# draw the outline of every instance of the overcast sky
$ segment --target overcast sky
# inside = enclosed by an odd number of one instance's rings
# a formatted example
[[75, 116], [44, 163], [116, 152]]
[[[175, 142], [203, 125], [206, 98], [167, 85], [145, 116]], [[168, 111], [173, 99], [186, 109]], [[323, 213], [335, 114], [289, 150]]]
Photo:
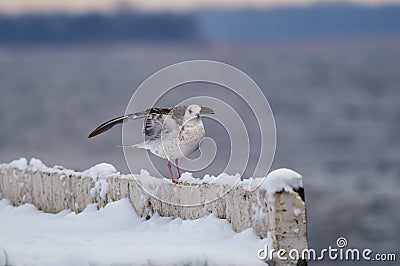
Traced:
[[[338, 2], [331, 0], [119, 0], [33, 0], [0, 0], [0, 13], [7, 13], [42, 12], [66, 11], [73, 12], [83, 12], [92, 11], [111, 12], [124, 7], [131, 7], [136, 9], [156, 11], [163, 10], [169, 10], [178, 11], [187, 10], [204, 7], [226, 7], [230, 8], [247, 6], [248, 7], [270, 7], [288, 5], [305, 5], [317, 3]], [[400, 3], [400, 0], [346, 0], [348, 2], [371, 5], [379, 5], [389, 3]]]

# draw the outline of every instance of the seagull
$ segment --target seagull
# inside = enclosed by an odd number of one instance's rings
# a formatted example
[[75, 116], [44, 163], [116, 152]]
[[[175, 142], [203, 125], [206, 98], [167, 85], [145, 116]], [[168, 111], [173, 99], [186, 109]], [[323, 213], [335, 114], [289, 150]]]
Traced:
[[129, 114], [112, 119], [104, 123], [99, 126], [89, 134], [88, 139], [96, 136], [110, 129], [115, 125], [129, 121], [144, 118], [143, 134], [150, 138], [142, 143], [127, 146], [148, 150], [157, 156], [168, 160], [167, 166], [173, 183], [177, 185], [178, 181], [174, 178], [171, 166], [171, 160], [175, 160], [175, 165], [180, 179], [181, 173], [178, 164], [178, 159], [189, 155], [199, 149], [199, 144], [205, 135], [205, 129], [200, 115], [205, 114], [214, 114], [214, 111], [208, 107], [191, 104], [193, 105], [178, 106], [170, 108], [159, 108], [155, 107], [147, 109], [143, 111]]

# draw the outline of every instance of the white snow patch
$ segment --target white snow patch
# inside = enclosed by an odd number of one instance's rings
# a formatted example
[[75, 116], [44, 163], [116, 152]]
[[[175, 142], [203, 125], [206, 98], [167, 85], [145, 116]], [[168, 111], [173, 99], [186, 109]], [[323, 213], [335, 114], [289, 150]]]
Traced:
[[96, 197], [96, 194], [99, 193], [101, 199], [104, 201], [106, 200], [106, 196], [108, 192], [109, 188], [109, 185], [106, 179], [102, 179], [100, 180], [95, 182], [95, 185], [92, 189], [91, 187], [90, 194], [92, 198]]
[[241, 182], [241, 186], [245, 189], [251, 191], [252, 191], [260, 186], [261, 186], [264, 181], [266, 177], [261, 177], [255, 178], [251, 177], [247, 179], [246, 179]]
[[47, 166], [43, 164], [43, 163], [40, 159], [32, 158], [29, 163], [29, 167], [33, 170], [31, 171], [36, 171], [48, 168]]
[[200, 179], [194, 178], [192, 175], [192, 173], [186, 172], [184, 172], [179, 179], [179, 182], [182, 183], [196, 184], [200, 184], [204, 182]]
[[241, 178], [240, 174], [233, 175], [229, 175], [225, 173], [223, 173], [219, 175], [211, 182], [209, 183], [212, 183], [220, 185], [233, 185], [238, 184], [239, 181], [240, 183], [240, 178]]
[[150, 177], [150, 174], [147, 170], [141, 169], [140, 174], [140, 176], [146, 177]]
[[104, 178], [113, 176], [113, 174], [118, 173], [116, 169], [113, 165], [106, 163], [100, 163], [82, 172], [84, 176], [86, 176], [92, 178], [93, 180], [97, 180], [97, 178]]
[[106, 180], [105, 181], [104, 179], [99, 181], [101, 185], [100, 196], [103, 201], [107, 200], [106, 199], [106, 194], [107, 196], [109, 186]]
[[101, 186], [100, 182], [95, 182], [95, 185], [92, 189], [91, 187], [90, 193], [91, 197], [95, 198], [94, 197], [96, 196], [96, 192], [97, 194], [100, 190]]
[[239, 174], [233, 175], [229, 175], [225, 173], [223, 173], [217, 176], [214, 176], [206, 175], [202, 178], [194, 178], [191, 173], [186, 172], [182, 174], [183, 175], [179, 178], [179, 182], [182, 183], [199, 185], [202, 184], [207, 184], [228, 185], [232, 185], [232, 186], [236, 184], [240, 181], [240, 176]]
[[56, 174], [63, 174], [67, 176], [80, 176], [89, 177], [95, 180], [98, 178], [103, 178], [110, 177], [121, 176], [117, 171], [113, 165], [106, 163], [101, 163], [94, 166], [82, 172], [66, 169], [62, 166], [56, 165], [53, 167], [49, 167], [44, 164], [40, 159], [32, 158], [28, 164], [26, 158], [21, 158], [10, 163], [6, 164], [1, 164], [0, 167], [8, 169], [13, 168], [23, 171], [29, 170], [34, 171], [40, 171], [45, 173]]
[[[76, 214], [69, 211], [63, 211], [57, 214], [47, 214], [36, 209], [33, 205], [27, 204], [17, 207], [11, 206], [7, 200], [0, 200], [0, 253], [7, 254], [7, 264], [13, 265], [165, 265], [266, 265], [257, 258], [257, 251], [267, 245], [272, 246], [271, 239], [259, 239], [252, 229], [247, 229], [240, 233], [235, 233], [226, 220], [216, 218], [212, 215], [195, 220], [187, 220], [167, 218], [155, 215], [146, 221], [138, 216], [127, 199], [108, 204], [99, 210], [95, 204], [88, 206], [82, 213]], [[0, 264], [6, 259], [0, 255]]]
[[9, 163], [8, 166], [9, 168], [13, 168], [23, 171], [26, 169], [28, 164], [27, 163], [27, 159], [22, 157], [23, 158], [21, 158], [17, 160], [15, 160]]
[[147, 203], [149, 199], [149, 197], [147, 195], [143, 194], [141, 194], [140, 198], [139, 207], [142, 209], [147, 207]]
[[48, 167], [44, 164], [43, 164], [41, 160], [34, 158], [33, 157], [30, 161], [28, 165], [27, 160], [27, 159], [22, 157], [21, 159], [15, 160], [10, 163], [6, 164], [1, 164], [0, 167], [3, 168], [8, 169], [12, 168], [17, 169], [21, 171], [31, 170], [34, 171], [39, 171], [52, 174], [55, 173], [64, 173], [68, 175], [73, 174], [79, 174], [79, 172], [76, 172], [72, 170], [68, 170], [58, 166], [52, 167], [54, 168]]
[[266, 189], [269, 197], [278, 192], [284, 191], [289, 192], [293, 192], [293, 190], [298, 188], [303, 187], [302, 180], [302, 176], [296, 172], [290, 169], [282, 168], [283, 169], [278, 169], [271, 172], [267, 177], [263, 185], [262, 186]]

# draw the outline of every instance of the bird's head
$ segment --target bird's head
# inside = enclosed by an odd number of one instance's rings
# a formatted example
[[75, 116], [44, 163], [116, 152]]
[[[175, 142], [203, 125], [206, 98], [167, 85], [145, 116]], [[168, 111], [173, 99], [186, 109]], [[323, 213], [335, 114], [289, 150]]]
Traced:
[[187, 107], [185, 112], [184, 119], [185, 120], [187, 121], [194, 118], [199, 118], [201, 113], [201, 109], [203, 109], [198, 105], [192, 104]]
[[214, 112], [211, 108], [197, 105], [196, 104], [192, 104], [187, 107], [184, 116], [184, 120], [186, 121], [190, 120], [194, 118], [200, 118], [200, 115], [205, 114], [214, 114]]

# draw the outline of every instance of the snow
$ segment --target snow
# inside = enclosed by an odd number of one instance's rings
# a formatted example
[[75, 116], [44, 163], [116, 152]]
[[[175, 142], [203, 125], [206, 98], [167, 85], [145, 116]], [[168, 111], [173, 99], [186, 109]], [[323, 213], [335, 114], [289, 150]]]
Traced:
[[249, 179], [246, 179], [241, 182], [241, 186], [245, 189], [251, 191], [252, 191], [257, 188], [261, 186], [263, 183], [265, 179], [265, 177], [259, 178], [261, 177], [257, 178], [250, 177]]
[[261, 265], [266, 265], [257, 258], [257, 251], [265, 245], [271, 246], [271, 239], [259, 239], [252, 229], [247, 229], [240, 233], [235, 233], [226, 220], [216, 218], [212, 215], [196, 220], [186, 220], [161, 217], [156, 214], [146, 221], [138, 216], [127, 199], [110, 203], [99, 210], [95, 204], [87, 206], [85, 210], [79, 214], [66, 210], [56, 214], [43, 213], [30, 204], [26, 204], [19, 207], [12, 207], [7, 200], [0, 200], [0, 265], [67, 265]]
[[147, 170], [141, 169], [140, 174], [140, 176], [142, 176], [146, 178], [150, 178], [151, 177], [149, 172]]
[[103, 201], [107, 200], [106, 199], [106, 196], [108, 192], [109, 186], [106, 180], [101, 180], [97, 182], [100, 182], [100, 196]]
[[272, 171], [268, 176], [265, 181], [262, 186], [262, 187], [266, 189], [269, 197], [278, 192], [284, 191], [289, 192], [293, 192], [293, 190], [298, 188], [303, 187], [302, 180], [302, 176], [296, 172], [292, 170], [283, 168]]
[[27, 159], [25, 158], [21, 158], [17, 160], [12, 161], [7, 165], [11, 168], [15, 168], [22, 171], [26, 169], [27, 165]]
[[23, 171], [30, 170], [34, 172], [39, 171], [52, 174], [56, 173], [74, 176], [78, 176], [91, 177], [95, 182], [98, 178], [117, 177], [115, 176], [121, 177], [120, 173], [116, 169], [113, 165], [106, 163], [101, 163], [94, 166], [82, 172], [66, 169], [62, 166], [56, 165], [53, 167], [49, 167], [44, 164], [40, 159], [32, 158], [28, 165], [27, 159], [22, 157], [7, 164], [1, 164], [0, 167], [6, 169], [17, 169]]
[[201, 179], [192, 177], [192, 173], [185, 172], [182, 175], [179, 179], [180, 184], [181, 183], [192, 184], [196, 185], [208, 183], [207, 184], [227, 185], [231, 185], [233, 186], [239, 182], [240, 180], [240, 176], [239, 174], [233, 175], [229, 175], [225, 173], [219, 174], [221, 175], [215, 176], [206, 175]]
[[44, 165], [41, 160], [34, 158], [32, 158], [29, 163], [30, 168], [34, 171], [37, 171], [42, 169], [46, 169], [48, 167]]
[[117, 172], [116, 168], [112, 165], [107, 163], [100, 163], [82, 172], [84, 176], [90, 177], [91, 178], [94, 180], [96, 180], [98, 178], [105, 178], [111, 176], [115, 173], [117, 173]]
[[95, 185], [92, 189], [91, 187], [90, 194], [93, 197], [95, 197], [97, 192], [98, 193], [99, 193], [101, 189], [101, 183], [97, 181], [96, 183], [95, 181]]
[[[303, 186], [302, 181], [302, 176], [293, 170], [283, 168], [272, 171], [266, 178], [250, 178], [240, 182], [240, 174], [230, 175], [223, 173], [217, 176], [210, 175], [206, 175], [202, 178], [194, 178], [191, 173], [183, 173], [178, 182], [191, 185], [212, 184], [223, 186], [225, 185], [236, 186], [240, 186], [248, 190], [253, 190], [259, 186], [267, 191], [268, 195], [283, 191], [292, 192], [293, 190]], [[99, 192], [103, 200], [108, 192], [108, 186], [105, 182], [96, 183], [103, 179], [112, 178], [130, 179], [134, 177], [138, 179], [146, 187], [156, 185], [160, 185], [159, 183], [166, 180], [150, 176], [149, 172], [143, 169], [140, 172], [140, 174], [130, 175], [124, 175], [119, 173], [113, 165], [106, 163], [100, 163], [82, 172], [66, 169], [61, 166], [48, 167], [42, 163], [39, 159], [32, 158], [28, 165], [26, 158], [21, 158], [10, 163], [0, 165], [3, 168], [15, 168], [22, 171], [27, 170], [37, 171], [39, 170], [46, 173], [59, 173], [72, 176], [79, 176], [92, 178], [95, 183], [95, 187], [91, 191], [92, 196]]]

